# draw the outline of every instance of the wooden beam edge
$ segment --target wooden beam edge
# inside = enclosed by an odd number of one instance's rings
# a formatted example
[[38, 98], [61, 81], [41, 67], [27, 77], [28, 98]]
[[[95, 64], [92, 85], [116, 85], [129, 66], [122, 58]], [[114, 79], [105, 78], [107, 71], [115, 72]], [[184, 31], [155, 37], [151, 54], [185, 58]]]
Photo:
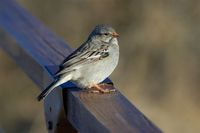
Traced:
[[77, 88], [63, 88], [64, 104], [66, 113], [71, 124], [80, 132], [94, 133], [111, 132], [126, 132], [141, 133], [139, 132], [148, 133], [161, 133], [162, 131], [158, 128], [132, 104], [128, 100], [127, 98], [122, 95], [119, 91], [109, 94], [93, 94], [85, 92], [86, 91], [77, 90]]

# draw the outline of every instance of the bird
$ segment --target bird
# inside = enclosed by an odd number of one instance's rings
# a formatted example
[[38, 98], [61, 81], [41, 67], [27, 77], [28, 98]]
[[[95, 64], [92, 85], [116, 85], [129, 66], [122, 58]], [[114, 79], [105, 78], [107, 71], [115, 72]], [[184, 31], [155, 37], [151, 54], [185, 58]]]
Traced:
[[108, 90], [107, 90], [100, 86], [99, 84], [104, 80], [113, 72], [117, 65], [119, 60], [119, 49], [118, 40], [119, 34], [110, 25], [104, 24], [100, 24], [96, 26], [95, 26], [91, 33], [89, 35], [85, 42], [78, 48], [67, 57], [64, 60], [59, 67], [59, 71], [54, 74], [54, 79], [55, 79], [47, 88], [43, 90], [37, 98], [39, 102], [40, 101], [43, 100], [51, 91], [60, 85], [69, 81], [70, 81], [80, 88], [86, 88], [86, 90], [94, 89], [98, 92], [105, 93], [110, 91]]

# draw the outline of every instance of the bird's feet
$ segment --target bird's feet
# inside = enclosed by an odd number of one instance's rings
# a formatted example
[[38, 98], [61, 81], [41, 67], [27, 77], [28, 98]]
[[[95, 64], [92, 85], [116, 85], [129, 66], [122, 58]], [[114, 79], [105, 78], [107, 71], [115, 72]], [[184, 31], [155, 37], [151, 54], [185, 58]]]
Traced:
[[111, 93], [116, 91], [116, 90], [113, 85], [108, 84], [104, 83], [100, 83], [102, 84], [94, 84], [89, 87], [88, 92], [93, 93]]

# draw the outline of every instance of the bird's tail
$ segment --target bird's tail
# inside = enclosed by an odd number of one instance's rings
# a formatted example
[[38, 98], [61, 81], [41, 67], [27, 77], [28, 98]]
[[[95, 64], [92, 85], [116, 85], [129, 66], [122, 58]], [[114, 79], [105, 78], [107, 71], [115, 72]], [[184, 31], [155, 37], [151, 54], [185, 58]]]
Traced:
[[62, 84], [70, 80], [71, 76], [70, 78], [70, 75], [65, 75], [60, 78], [51, 83], [46, 89], [41, 92], [43, 93], [40, 93], [40, 94], [37, 98], [38, 101], [40, 101], [44, 99], [53, 89]]

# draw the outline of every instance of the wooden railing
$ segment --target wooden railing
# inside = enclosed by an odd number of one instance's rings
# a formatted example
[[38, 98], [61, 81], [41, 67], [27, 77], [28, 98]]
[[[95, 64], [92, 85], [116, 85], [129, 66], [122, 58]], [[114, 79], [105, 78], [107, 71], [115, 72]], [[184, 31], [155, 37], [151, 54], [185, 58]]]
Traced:
[[[133, 105], [118, 91], [116, 93], [106, 94], [94, 94], [86, 93], [68, 83], [55, 90], [44, 100], [44, 106], [46, 122], [48, 132], [53, 132], [62, 133], [66, 132], [101, 133], [109, 132], [120, 133], [160, 133], [161, 131], [150, 121]], [[67, 56], [73, 51], [64, 41], [49, 30], [35, 18], [13, 0], [0, 0], [0, 25], [1, 29], [0, 36], [0, 47], [9, 54], [12, 58], [33, 81], [40, 89], [43, 89], [53, 81], [53, 75], [57, 70], [59, 65], [64, 59]]]

